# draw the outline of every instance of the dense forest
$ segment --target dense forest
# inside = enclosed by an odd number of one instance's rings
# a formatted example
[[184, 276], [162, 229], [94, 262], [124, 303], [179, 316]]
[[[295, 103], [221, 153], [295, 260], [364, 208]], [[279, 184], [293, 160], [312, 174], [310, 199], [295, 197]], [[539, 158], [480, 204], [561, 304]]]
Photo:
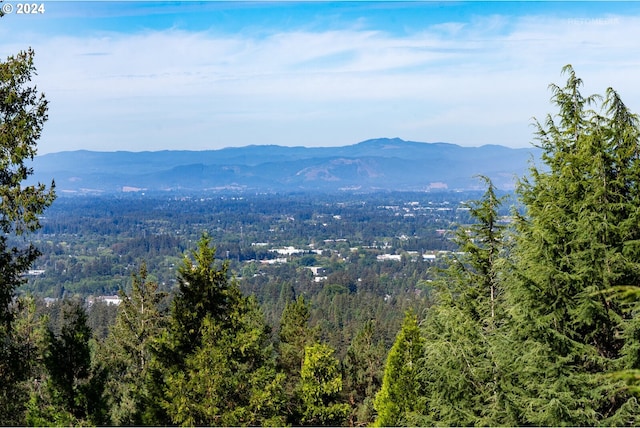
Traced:
[[[582, 97], [580, 80], [570, 66], [565, 67], [566, 86], [551, 85], [555, 113], [537, 122], [536, 143], [543, 151], [542, 163], [519, 181], [512, 209], [488, 179], [481, 195], [323, 195], [232, 195], [132, 198], [117, 202], [94, 199], [55, 199], [55, 185], [20, 186], [32, 172], [24, 161], [34, 156], [49, 104], [29, 83], [34, 71], [32, 50], [0, 61], [0, 196], [0, 270], [0, 421], [4, 425], [307, 425], [311, 426], [498, 425], [637, 425], [639, 415], [640, 326], [637, 321], [640, 261], [640, 122], [611, 88], [602, 96]], [[109, 305], [98, 297], [118, 292], [118, 305]], [[76, 217], [64, 208], [87, 203]]]

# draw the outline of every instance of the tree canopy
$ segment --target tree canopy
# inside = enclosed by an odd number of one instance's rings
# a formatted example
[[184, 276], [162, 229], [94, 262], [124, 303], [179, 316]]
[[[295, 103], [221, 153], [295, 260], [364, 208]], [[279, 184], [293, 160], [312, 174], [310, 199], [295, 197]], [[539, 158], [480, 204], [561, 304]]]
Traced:
[[[53, 181], [49, 187], [43, 184], [27, 185], [22, 184], [33, 172], [27, 162], [35, 156], [39, 139], [47, 119], [48, 103], [46, 99], [31, 82], [36, 73], [33, 50], [29, 49], [0, 62], [0, 383], [3, 387], [0, 393], [0, 421], [11, 421], [16, 413], [16, 385], [23, 380], [28, 372], [29, 361], [25, 361], [20, 354], [20, 338], [16, 337], [13, 327], [16, 307], [13, 303], [16, 289], [24, 282], [24, 274], [40, 254], [34, 245], [26, 241], [25, 233], [36, 231], [40, 226], [38, 216], [54, 201]], [[20, 237], [17, 243], [11, 237]]]
[[[517, 188], [520, 210], [514, 210], [510, 229], [498, 222], [495, 193], [490, 181], [484, 197], [469, 208], [475, 224], [460, 227], [457, 240], [463, 255], [454, 259], [437, 284], [434, 305], [427, 311], [419, 332], [424, 344], [417, 369], [419, 384], [410, 387], [397, 369], [397, 341], [389, 355], [383, 387], [377, 398], [378, 424], [475, 425], [530, 425], [549, 426], [636, 425], [640, 414], [635, 389], [624, 382], [634, 384], [639, 360], [637, 292], [632, 288], [640, 283], [639, 233], [640, 163], [639, 118], [630, 112], [614, 89], [608, 88], [604, 95], [583, 96], [580, 91], [582, 83], [571, 66], [563, 68], [568, 80], [564, 86], [550, 85], [557, 113], [537, 122], [536, 143], [542, 150], [542, 167], [531, 166], [530, 176], [522, 179]], [[397, 388], [415, 399], [408, 405], [389, 393]], [[624, 290], [632, 302], [621, 299]]]

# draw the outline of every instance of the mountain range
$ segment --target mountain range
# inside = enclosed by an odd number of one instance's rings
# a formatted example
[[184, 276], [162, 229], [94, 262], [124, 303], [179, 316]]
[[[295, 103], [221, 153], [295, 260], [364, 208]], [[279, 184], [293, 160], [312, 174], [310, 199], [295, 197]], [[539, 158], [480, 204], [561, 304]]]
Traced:
[[260, 145], [200, 151], [100, 152], [82, 150], [52, 153], [35, 157], [31, 165], [35, 171], [30, 181], [50, 182], [54, 178], [58, 194], [109, 193], [155, 191], [195, 192], [208, 191], [247, 191], [270, 192], [305, 191], [360, 191], [365, 192], [381, 190], [431, 191], [436, 190], [472, 190], [483, 186], [476, 175], [487, 175], [499, 189], [512, 190], [517, 178], [527, 174], [529, 162], [539, 158], [538, 149], [516, 149], [495, 145], [464, 147], [447, 143], [427, 143], [381, 138], [339, 147], [289, 147], [273, 145]]

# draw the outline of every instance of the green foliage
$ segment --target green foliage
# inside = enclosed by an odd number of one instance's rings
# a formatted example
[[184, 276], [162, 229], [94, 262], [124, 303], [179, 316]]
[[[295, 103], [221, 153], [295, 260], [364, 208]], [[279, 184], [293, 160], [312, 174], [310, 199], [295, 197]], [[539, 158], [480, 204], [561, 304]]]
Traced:
[[105, 423], [105, 405], [101, 398], [104, 387], [104, 376], [101, 370], [92, 364], [91, 331], [87, 324], [87, 316], [83, 307], [76, 302], [70, 301], [64, 306], [61, 330], [57, 333], [48, 328], [46, 336], [46, 347], [43, 357], [45, 371], [37, 382], [42, 382], [43, 386], [33, 391], [29, 400], [26, 418], [29, 424], [48, 425], [67, 424], [80, 425]]
[[301, 383], [301, 375], [300, 371], [304, 360], [305, 347], [317, 342], [318, 330], [309, 328], [310, 307], [302, 296], [298, 296], [297, 300], [288, 302], [282, 312], [279, 331], [278, 362], [278, 368], [285, 375], [284, 391], [287, 398], [285, 408], [288, 423], [295, 425], [300, 425], [302, 416], [301, 412], [302, 408], [300, 393]]
[[198, 249], [192, 252], [193, 259], [185, 257], [178, 271], [178, 294], [172, 302], [170, 331], [173, 336], [173, 342], [175, 346], [172, 351], [177, 358], [183, 358], [187, 355], [193, 353], [200, 345], [202, 338], [202, 330], [204, 318], [209, 317], [224, 324], [229, 321], [229, 314], [231, 310], [241, 297], [237, 286], [229, 282], [228, 262], [224, 262], [221, 266], [215, 267], [215, 258], [216, 248], [211, 246], [211, 240], [206, 234], [198, 243]]
[[488, 328], [493, 329], [500, 316], [500, 297], [502, 293], [502, 287], [499, 281], [500, 258], [502, 254], [504, 245], [503, 241], [504, 225], [500, 223], [500, 218], [498, 210], [503, 200], [496, 196], [496, 189], [487, 177], [481, 177], [487, 185], [487, 189], [482, 198], [469, 204], [470, 216], [476, 221], [467, 228], [459, 228], [455, 241], [466, 256], [452, 265], [449, 273], [450, 283], [441, 295], [446, 294], [467, 311], [474, 321], [479, 321]]
[[142, 412], [147, 394], [145, 381], [147, 377], [151, 358], [151, 344], [159, 335], [166, 322], [166, 317], [160, 306], [167, 293], [159, 292], [157, 283], [148, 279], [146, 265], [143, 263], [138, 274], [132, 276], [132, 289], [130, 294], [120, 291], [121, 302], [119, 306], [115, 325], [113, 325], [105, 342], [100, 348], [100, 359], [108, 374], [105, 392], [105, 398], [109, 404], [111, 422], [115, 425], [140, 425], [142, 421]]
[[92, 330], [93, 336], [97, 341], [101, 342], [105, 340], [116, 321], [119, 305], [95, 299], [87, 309], [88, 320], [87, 321], [89, 328]]
[[425, 342], [425, 351], [419, 363], [418, 376], [423, 389], [420, 408], [409, 419], [410, 424], [467, 426], [472, 425], [494, 426], [499, 425], [517, 425], [511, 410], [509, 400], [510, 388], [508, 382], [508, 361], [503, 360], [509, 349], [509, 342], [504, 339], [502, 330], [484, 328], [482, 321], [475, 321], [461, 306], [443, 301], [430, 309], [423, 323], [423, 331]]
[[12, 304], [16, 288], [24, 282], [23, 275], [39, 255], [38, 250], [31, 244], [14, 245], [9, 243], [9, 236], [21, 236], [27, 232], [32, 232], [40, 227], [38, 216], [54, 201], [54, 191], [41, 184], [28, 186], [21, 185], [33, 172], [25, 163], [36, 155], [36, 142], [40, 137], [44, 123], [47, 119], [47, 100], [30, 83], [35, 71], [32, 49], [0, 61], [0, 338], [0, 384], [2, 388], [0, 395], [0, 424], [14, 422], [20, 413], [14, 413], [15, 403], [14, 388], [28, 376], [30, 361], [25, 359], [14, 332], [15, 305]]
[[348, 404], [339, 402], [340, 393], [342, 389], [342, 379], [339, 369], [339, 361], [333, 356], [334, 350], [326, 345], [318, 343], [305, 347], [304, 361], [301, 370], [301, 398], [303, 411], [302, 424], [315, 426], [319, 425], [328, 426], [339, 426], [345, 421], [350, 409]]
[[64, 309], [64, 324], [59, 335], [49, 330], [48, 349], [44, 361], [50, 377], [50, 384], [52, 389], [60, 399], [62, 405], [77, 417], [83, 416], [85, 403], [83, 403], [81, 390], [83, 381], [88, 378], [91, 364], [91, 355], [89, 345], [89, 341], [91, 337], [91, 332], [87, 325], [86, 313], [82, 307], [77, 304], [71, 304]]
[[317, 332], [309, 327], [310, 308], [303, 296], [298, 296], [297, 300], [287, 303], [282, 313], [279, 332], [281, 365], [286, 372], [292, 374], [299, 371], [304, 357], [304, 350], [305, 346], [313, 343], [316, 339]]
[[24, 163], [36, 155], [36, 143], [40, 136], [47, 117], [48, 104], [43, 94], [38, 94], [36, 87], [29, 84], [35, 72], [32, 49], [17, 55], [8, 57], [6, 61], [0, 62], [0, 147], [2, 151], [0, 158], [0, 229], [3, 234], [0, 238], [0, 307], [0, 328], [6, 328], [11, 319], [8, 307], [16, 287], [23, 282], [21, 276], [40, 254], [32, 245], [22, 248], [10, 247], [7, 241], [7, 233], [21, 235], [26, 232], [32, 232], [40, 227], [38, 216], [54, 200], [54, 193], [43, 185], [25, 186], [20, 185], [34, 172]]
[[470, 213], [475, 223], [458, 229], [456, 240], [463, 255], [452, 258], [447, 268], [435, 284], [435, 303], [428, 311], [422, 329], [426, 345], [423, 357], [420, 361], [419, 378], [423, 386], [423, 409], [414, 415], [414, 422], [430, 425], [489, 425], [510, 424], [515, 422], [509, 414], [505, 400], [508, 388], [503, 373], [505, 340], [501, 329], [505, 320], [503, 276], [505, 268], [504, 253], [504, 225], [499, 222], [498, 209], [501, 203], [491, 182], [484, 177], [488, 187], [482, 198], [469, 204]]
[[203, 340], [200, 348], [186, 358], [184, 370], [171, 375], [167, 380], [167, 410], [173, 422], [180, 425], [252, 426], [261, 425], [282, 425], [284, 418], [279, 416], [284, 403], [282, 387], [284, 374], [276, 374], [272, 348], [268, 343], [268, 332], [265, 327], [261, 314], [253, 299], [245, 299], [231, 316], [234, 320], [234, 327], [223, 327], [220, 322], [208, 317], [203, 321]]
[[397, 338], [387, 357], [381, 390], [375, 395], [374, 406], [378, 415], [374, 426], [401, 426], [407, 423], [413, 412], [419, 411], [418, 401], [422, 394], [421, 386], [418, 378], [419, 362], [423, 354], [425, 341], [419, 329], [416, 315], [407, 313]]
[[0, 194], [2, 198], [0, 205], [0, 227], [4, 233], [14, 232], [20, 234], [38, 229], [40, 225], [37, 215], [53, 201], [54, 194], [43, 185], [21, 187], [20, 183], [34, 172], [25, 164], [25, 160], [33, 159], [37, 151], [36, 144], [41, 135], [44, 123], [47, 119], [48, 104], [43, 94], [39, 94], [36, 87], [28, 86], [36, 72], [33, 61], [34, 51], [29, 49], [0, 63], [0, 146], [4, 152], [0, 159]]
[[373, 406], [373, 400], [382, 384], [383, 366], [386, 349], [382, 340], [376, 329], [377, 324], [373, 319], [363, 325], [354, 338], [347, 351], [343, 363], [344, 391], [353, 409], [350, 418], [350, 426], [368, 426], [375, 420], [375, 410]]
[[8, 383], [3, 385], [0, 391], [3, 395], [2, 400], [3, 405], [0, 409], [0, 420], [6, 425], [23, 425], [29, 422], [25, 421], [26, 404], [31, 394], [38, 386], [38, 382], [33, 379], [40, 379], [44, 370], [42, 358], [46, 346], [47, 324], [48, 319], [38, 314], [36, 308], [35, 299], [31, 296], [25, 296], [17, 299], [17, 309], [12, 331], [12, 337], [16, 361], [14, 362], [19, 368], [18, 373], [22, 373], [24, 377], [21, 381], [17, 378], [15, 383]]
[[[638, 117], [630, 112], [612, 89], [608, 89], [604, 98], [599, 96], [583, 97], [580, 92], [582, 82], [568, 65], [562, 70], [569, 76], [564, 87], [551, 85], [553, 103], [558, 107], [558, 115], [538, 124], [537, 138], [543, 151], [544, 169], [531, 168], [531, 180], [523, 180], [517, 192], [526, 209], [525, 216], [518, 216], [515, 255], [517, 276], [509, 292], [513, 318], [511, 333], [522, 372], [515, 382], [522, 392], [518, 404], [522, 416], [521, 423], [540, 425], [593, 425], [629, 407], [624, 403], [630, 398], [619, 388], [621, 384], [601, 375], [620, 368], [636, 368], [636, 358], [620, 358], [638, 348], [636, 338], [630, 341], [630, 329], [635, 330], [633, 316], [621, 306], [621, 301], [605, 298], [605, 292], [613, 287], [632, 285], [640, 283], [638, 210], [640, 194], [640, 154]], [[587, 107], [596, 106], [601, 99], [600, 112]]]
[[283, 376], [275, 372], [275, 352], [269, 342], [269, 330], [254, 299], [243, 296], [234, 281], [228, 280], [226, 263], [216, 268], [215, 250], [205, 235], [199, 242], [197, 251], [192, 253], [193, 260], [186, 258], [179, 272], [179, 292], [172, 302], [170, 319], [167, 329], [158, 341], [149, 377], [151, 381], [146, 422], [188, 425], [245, 425], [282, 424], [284, 419], [280, 418], [283, 396], [282, 390]]

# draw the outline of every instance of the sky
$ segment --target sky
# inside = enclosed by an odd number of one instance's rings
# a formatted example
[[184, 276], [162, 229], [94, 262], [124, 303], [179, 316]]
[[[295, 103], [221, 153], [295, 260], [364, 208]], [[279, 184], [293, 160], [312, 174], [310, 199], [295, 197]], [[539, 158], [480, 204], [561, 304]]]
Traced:
[[19, 15], [20, 1], [5, 0], [0, 6], [13, 10], [0, 19], [0, 60], [32, 46], [38, 75], [32, 81], [49, 101], [49, 118], [38, 147], [39, 154], [80, 149], [104, 151], [201, 150], [262, 144], [317, 147], [343, 146], [382, 136], [422, 142], [447, 142], [465, 146], [497, 144], [518, 148], [529, 147], [535, 141], [533, 121], [555, 113], [548, 84], [564, 85], [563, 66], [570, 63], [584, 83], [583, 94], [602, 94], [612, 86], [634, 113], [640, 111], [640, 2], [558, 1], [516, 2], [391, 1], [321, 2], [227, 1], [35, 1], [39, 13]]

